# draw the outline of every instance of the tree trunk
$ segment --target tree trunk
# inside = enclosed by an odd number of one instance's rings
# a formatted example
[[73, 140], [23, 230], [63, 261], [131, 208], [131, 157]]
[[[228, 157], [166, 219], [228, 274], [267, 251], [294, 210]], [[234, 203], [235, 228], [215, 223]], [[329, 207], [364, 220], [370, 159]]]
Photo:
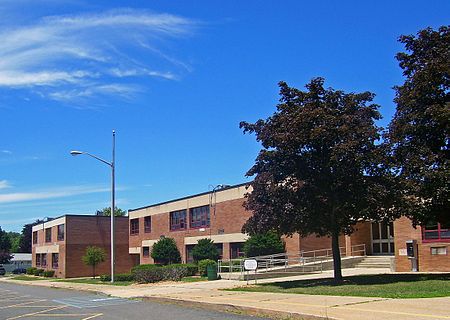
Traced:
[[334, 279], [337, 283], [342, 281], [341, 260], [339, 244], [339, 232], [333, 232], [332, 237], [332, 247], [333, 257], [334, 275]]
[[93, 279], [95, 279], [95, 265], [93, 265]]

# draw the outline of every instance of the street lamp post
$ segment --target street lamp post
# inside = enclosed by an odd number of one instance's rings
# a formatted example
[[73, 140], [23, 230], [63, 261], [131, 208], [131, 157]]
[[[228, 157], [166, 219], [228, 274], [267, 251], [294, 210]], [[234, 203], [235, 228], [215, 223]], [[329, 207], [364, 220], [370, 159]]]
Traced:
[[[222, 189], [230, 187], [230, 185], [222, 184], [220, 184], [215, 186], [209, 185], [209, 188], [213, 187], [209, 197], [209, 206], [210, 216], [211, 214], [211, 209], [213, 209], [213, 214], [212, 216], [215, 220], [216, 212], [216, 195], [217, 191]], [[212, 223], [210, 223], [210, 239], [211, 237], [211, 227]]]
[[82, 151], [78, 151], [74, 150], [69, 153], [73, 156], [75, 156], [83, 154], [87, 155], [111, 167], [111, 220], [110, 218], [111, 224], [111, 246], [110, 250], [111, 270], [111, 283], [115, 282], [114, 281], [115, 258], [114, 251], [114, 238], [115, 240], [114, 233], [115, 228], [114, 226], [115, 220], [114, 216], [115, 202], [115, 132], [113, 129], [112, 134], [112, 160], [113, 161], [109, 162], [101, 158], [87, 152]]

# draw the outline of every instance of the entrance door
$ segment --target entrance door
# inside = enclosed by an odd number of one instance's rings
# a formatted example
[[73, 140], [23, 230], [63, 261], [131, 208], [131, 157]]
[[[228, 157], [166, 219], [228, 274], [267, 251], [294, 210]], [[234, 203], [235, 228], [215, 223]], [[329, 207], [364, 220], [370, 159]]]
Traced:
[[393, 224], [392, 222], [388, 223], [383, 222], [381, 223], [372, 223], [371, 229], [372, 237], [372, 254], [377, 255], [392, 255], [395, 253], [394, 246], [394, 237]]

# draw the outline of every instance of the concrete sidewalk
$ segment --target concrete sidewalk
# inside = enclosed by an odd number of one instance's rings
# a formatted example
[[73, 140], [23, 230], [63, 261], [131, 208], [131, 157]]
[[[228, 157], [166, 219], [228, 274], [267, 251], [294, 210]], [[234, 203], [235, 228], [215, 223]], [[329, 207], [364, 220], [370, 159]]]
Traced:
[[[222, 280], [207, 282], [181, 283], [177, 282], [126, 286], [95, 285], [61, 282], [57, 282], [49, 280], [31, 281], [22, 281], [2, 279], [2, 281], [38, 286], [55, 287], [100, 292], [114, 296], [126, 298], [141, 298], [218, 310], [261, 315], [268, 315], [275, 318], [285, 318], [289, 317], [303, 319], [396, 319], [400, 320], [421, 319], [450, 319], [450, 297], [440, 298], [414, 299], [394, 299], [355, 297], [327, 296], [292, 294], [265, 293], [227, 291], [219, 290], [245, 285], [245, 282], [229, 280]], [[344, 275], [377, 273], [373, 270], [343, 269]], [[323, 274], [291, 277], [291, 279], [322, 278], [331, 275], [324, 272]], [[264, 282], [283, 281], [287, 278], [265, 279]]]

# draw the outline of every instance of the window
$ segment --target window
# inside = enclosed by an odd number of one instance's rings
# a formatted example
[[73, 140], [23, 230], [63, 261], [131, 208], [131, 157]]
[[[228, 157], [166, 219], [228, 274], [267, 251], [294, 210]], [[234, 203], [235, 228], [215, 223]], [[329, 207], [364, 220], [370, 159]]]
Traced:
[[36, 259], [36, 267], [42, 266], [41, 265], [41, 261], [40, 257], [41, 259], [41, 254], [37, 254], [35, 255]]
[[37, 244], [38, 240], [38, 232], [36, 231], [34, 231], [32, 236], [33, 240], [33, 244]]
[[47, 254], [42, 254], [41, 261], [41, 265], [42, 267], [46, 267], [47, 265]]
[[52, 253], [52, 267], [53, 269], [57, 269], [58, 267], [59, 258], [59, 254], [57, 253]]
[[143, 257], [148, 258], [150, 255], [150, 249], [147, 245], [146, 247], [143, 247]]
[[445, 225], [441, 223], [432, 223], [432, 222], [422, 227], [422, 236], [424, 241], [427, 242], [450, 242], [450, 226]]
[[151, 216], [146, 216], [148, 217], [144, 217], [144, 232], [146, 233], [150, 233], [151, 231]]
[[61, 224], [57, 226], [57, 240], [59, 241], [63, 241], [64, 239], [64, 229], [65, 225], [63, 224]]
[[434, 255], [447, 255], [447, 247], [431, 247], [431, 254]]
[[210, 215], [209, 206], [201, 206], [203, 207], [199, 207], [190, 209], [190, 227], [192, 228], [196, 228], [209, 227], [210, 225]]
[[170, 230], [182, 230], [186, 229], [186, 212], [188, 212], [184, 209], [185, 210], [173, 211], [175, 212], [170, 212]]
[[139, 234], [139, 218], [135, 218], [137, 219], [131, 219], [130, 222], [130, 235], [135, 235]]
[[45, 231], [45, 242], [51, 242], [51, 228], [46, 228]]

